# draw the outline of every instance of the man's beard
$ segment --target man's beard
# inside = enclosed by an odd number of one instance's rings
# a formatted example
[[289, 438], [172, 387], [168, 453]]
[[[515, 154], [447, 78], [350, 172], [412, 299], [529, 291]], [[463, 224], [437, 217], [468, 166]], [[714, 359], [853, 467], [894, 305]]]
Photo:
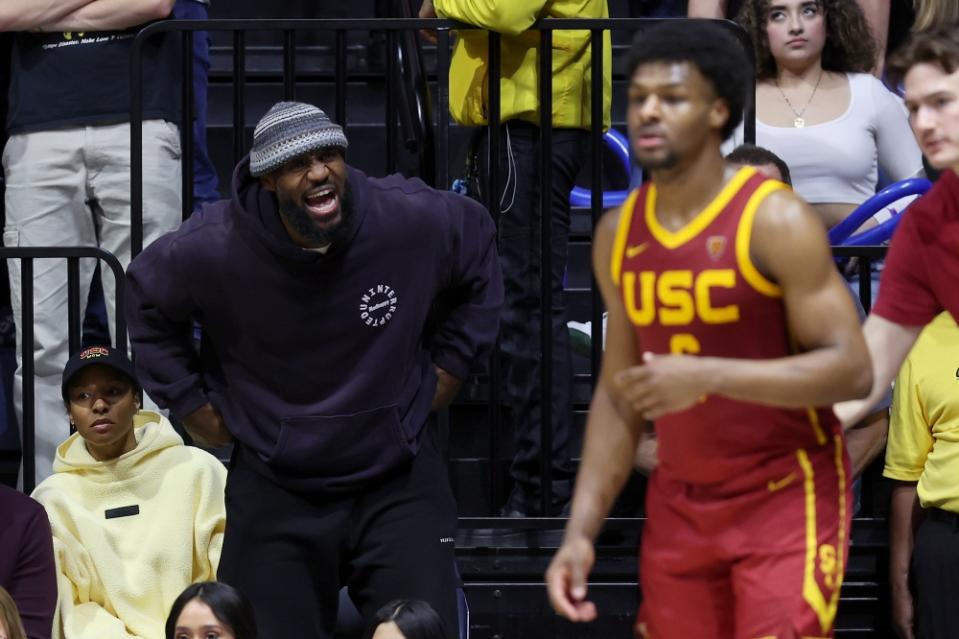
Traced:
[[339, 203], [340, 209], [340, 220], [333, 225], [325, 228], [320, 227], [305, 209], [297, 204], [284, 192], [278, 193], [278, 203], [280, 213], [287, 222], [302, 238], [319, 247], [342, 243], [349, 239], [353, 228], [354, 220], [354, 206], [350, 182], [346, 182], [342, 196]]
[[643, 169], [648, 171], [659, 170], [666, 170], [675, 167], [678, 163], [678, 159], [677, 155], [670, 151], [665, 156], [656, 158], [643, 158], [637, 154], [635, 158], [636, 163]]

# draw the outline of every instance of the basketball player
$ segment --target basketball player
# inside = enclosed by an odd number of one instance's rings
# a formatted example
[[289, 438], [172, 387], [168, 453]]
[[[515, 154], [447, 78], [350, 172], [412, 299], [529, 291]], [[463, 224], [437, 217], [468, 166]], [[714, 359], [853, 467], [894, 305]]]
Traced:
[[719, 146], [740, 121], [750, 70], [744, 51], [720, 26], [684, 20], [644, 31], [633, 50], [628, 91], [628, 125], [634, 154], [653, 179], [599, 225], [594, 242], [594, 267], [609, 313], [607, 350], [589, 415], [584, 453], [564, 540], [545, 576], [551, 603], [558, 613], [577, 622], [596, 618], [596, 606], [586, 599], [586, 579], [594, 559], [593, 542], [614, 499], [626, 479], [647, 421], [655, 420], [660, 462], [650, 478], [639, 572], [643, 598], [637, 629], [639, 635], [659, 639], [831, 637], [846, 558], [850, 520], [849, 465], [840, 425], [828, 408], [836, 400], [865, 396], [871, 385], [870, 365], [853, 304], [833, 264], [824, 229], [815, 212], [779, 181], [769, 180], [752, 168], [725, 165]]

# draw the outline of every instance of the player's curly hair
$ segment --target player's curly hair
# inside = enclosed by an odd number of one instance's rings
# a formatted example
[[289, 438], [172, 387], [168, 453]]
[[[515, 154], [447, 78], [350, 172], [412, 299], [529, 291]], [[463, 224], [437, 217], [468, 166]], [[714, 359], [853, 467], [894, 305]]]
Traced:
[[687, 62], [696, 67], [712, 86], [717, 97], [725, 101], [730, 114], [721, 131], [723, 139], [727, 139], [742, 120], [750, 78], [751, 65], [744, 46], [734, 38], [726, 28], [707, 20], [683, 19], [668, 20], [636, 34], [627, 66], [627, 77], [632, 77], [638, 67], [644, 64], [663, 62]]
[[[824, 70], [843, 73], [869, 73], [875, 63], [876, 47], [865, 17], [855, 0], [816, 0], [824, 12], [826, 28], [825, 46], [822, 52], [822, 66]], [[777, 74], [777, 64], [770, 51], [766, 29], [770, 0], [747, 0], [743, 5], [736, 20], [749, 34], [753, 44], [756, 62], [756, 78], [761, 81], [775, 78]]]

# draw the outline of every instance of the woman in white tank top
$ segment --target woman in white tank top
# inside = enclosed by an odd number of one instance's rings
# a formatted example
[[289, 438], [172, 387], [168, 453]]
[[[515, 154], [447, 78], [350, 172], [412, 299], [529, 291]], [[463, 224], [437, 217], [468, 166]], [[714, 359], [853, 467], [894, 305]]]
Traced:
[[863, 15], [855, 0], [746, 0], [738, 19], [753, 39], [757, 65], [757, 99], [756, 144], [768, 148], [785, 160], [791, 171], [796, 192], [812, 204], [831, 228], [875, 192], [880, 167], [892, 182], [922, 174], [921, 154], [910, 129], [902, 102], [869, 73], [875, 59], [875, 47]]

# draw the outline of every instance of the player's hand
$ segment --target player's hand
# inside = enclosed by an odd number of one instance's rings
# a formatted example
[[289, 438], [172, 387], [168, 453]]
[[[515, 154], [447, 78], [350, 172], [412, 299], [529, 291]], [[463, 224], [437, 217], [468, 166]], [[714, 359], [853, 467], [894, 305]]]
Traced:
[[[433, 0], [423, 0], [418, 15], [419, 18], [423, 19], [438, 18], [433, 4]], [[419, 32], [423, 38], [433, 44], [437, 44], [437, 37], [435, 31], [431, 29], [421, 29]]]
[[616, 374], [613, 380], [618, 408], [629, 410], [633, 416], [648, 420], [655, 420], [663, 415], [683, 410], [704, 399], [708, 392], [710, 382], [703, 358], [684, 355], [655, 355], [645, 351], [642, 365], [629, 368]]
[[549, 601], [556, 613], [574, 622], [588, 622], [596, 619], [597, 613], [595, 603], [586, 600], [588, 575], [593, 565], [595, 556], [593, 544], [584, 537], [564, 541], [551, 562], [545, 576]]
[[891, 589], [892, 619], [893, 628], [897, 636], [903, 639], [915, 639], [914, 622], [914, 608], [913, 599], [907, 584], [899, 586], [893, 585]]
[[184, 427], [193, 440], [199, 445], [212, 448], [221, 447], [233, 441], [233, 437], [227, 428], [222, 417], [212, 404], [208, 403], [186, 417], [182, 421]]

